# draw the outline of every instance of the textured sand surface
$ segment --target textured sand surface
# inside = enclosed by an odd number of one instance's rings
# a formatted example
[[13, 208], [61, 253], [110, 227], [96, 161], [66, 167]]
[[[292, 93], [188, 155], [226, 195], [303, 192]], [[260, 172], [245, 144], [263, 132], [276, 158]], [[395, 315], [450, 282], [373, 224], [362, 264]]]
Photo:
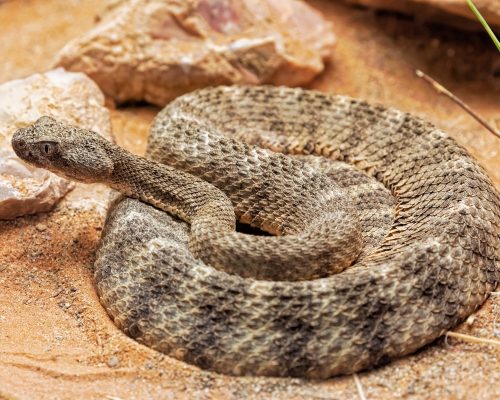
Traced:
[[[318, 382], [287, 379], [233, 378], [206, 372], [166, 357], [134, 342], [115, 328], [100, 305], [93, 286], [92, 263], [103, 222], [102, 210], [86, 208], [84, 198], [94, 195], [81, 185], [51, 213], [0, 223], [0, 399], [100, 399], [199, 398], [350, 399], [358, 396], [354, 379], [349, 376]], [[478, 158], [496, 184], [500, 185], [500, 142], [447, 99], [439, 95], [414, 75], [414, 68], [419, 68], [433, 76], [485, 116], [498, 129], [500, 125], [500, 65], [498, 54], [486, 35], [466, 33], [434, 25], [416, 25], [406, 17], [355, 10], [328, 0], [310, 1], [333, 22], [338, 44], [327, 71], [310, 86], [321, 90], [361, 97], [410, 111], [429, 119], [453, 136]], [[416, 354], [358, 376], [368, 399], [410, 398], [415, 399], [494, 399], [500, 397], [500, 347], [473, 344], [442, 338]], [[0, 4], [0, 83], [51, 68], [53, 55], [69, 40], [86, 31], [101, 6], [101, 1], [19, 0]], [[113, 127], [119, 143], [138, 153], [144, 150], [148, 126], [157, 109], [149, 106], [112, 111]], [[500, 298], [493, 295], [468, 323], [455, 330], [479, 337], [500, 340]]]

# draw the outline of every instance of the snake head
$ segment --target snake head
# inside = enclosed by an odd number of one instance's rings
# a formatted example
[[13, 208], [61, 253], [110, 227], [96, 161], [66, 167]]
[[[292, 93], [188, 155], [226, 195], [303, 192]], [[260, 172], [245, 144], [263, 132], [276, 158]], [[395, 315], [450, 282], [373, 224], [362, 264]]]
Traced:
[[61, 123], [50, 117], [45, 116], [40, 118], [32, 125], [25, 128], [18, 129], [12, 137], [12, 146], [18, 157], [35, 166], [49, 170], [59, 175], [70, 179], [89, 183], [94, 182], [101, 182], [109, 177], [113, 169], [113, 165], [110, 154], [113, 145], [95, 132], [68, 125]]

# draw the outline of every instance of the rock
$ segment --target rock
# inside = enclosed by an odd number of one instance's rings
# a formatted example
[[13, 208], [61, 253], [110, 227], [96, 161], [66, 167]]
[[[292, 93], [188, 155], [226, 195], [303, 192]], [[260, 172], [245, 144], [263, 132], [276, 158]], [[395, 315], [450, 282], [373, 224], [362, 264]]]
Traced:
[[74, 184], [47, 171], [30, 166], [22, 162], [15, 154], [11, 147], [10, 140], [15, 130], [33, 123], [42, 115], [49, 115], [61, 120], [97, 131], [109, 138], [111, 133], [109, 112], [104, 106], [104, 97], [95, 83], [83, 74], [66, 72], [62, 68], [42, 74], [35, 74], [25, 79], [11, 81], [0, 85], [0, 219], [9, 219], [28, 214], [49, 211], [67, 192], [73, 188]]
[[45, 224], [39, 223], [34, 227], [39, 231], [42, 232], [46, 230], [47, 228], [47, 226]]
[[119, 366], [119, 358], [116, 356], [111, 356], [107, 361], [107, 363], [108, 367], [113, 368], [115, 368]]
[[[467, 4], [465, 0], [343, 0], [349, 3], [358, 4], [369, 7], [391, 10], [408, 14], [416, 15], [420, 18], [446, 23], [465, 29], [483, 29], [475, 16]], [[491, 26], [495, 26], [500, 27], [500, 0], [474, 0], [475, 5]]]
[[69, 70], [84, 72], [97, 82], [103, 92], [119, 103], [144, 100], [162, 106], [179, 95], [204, 86], [222, 84], [270, 84], [295, 86], [307, 83], [323, 70], [325, 58], [329, 55], [335, 40], [330, 24], [317, 12], [300, 0], [187, 0], [182, 2], [175, 0], [118, 0], [108, 7], [98, 25], [81, 37], [67, 44], [58, 55], [57, 64]]

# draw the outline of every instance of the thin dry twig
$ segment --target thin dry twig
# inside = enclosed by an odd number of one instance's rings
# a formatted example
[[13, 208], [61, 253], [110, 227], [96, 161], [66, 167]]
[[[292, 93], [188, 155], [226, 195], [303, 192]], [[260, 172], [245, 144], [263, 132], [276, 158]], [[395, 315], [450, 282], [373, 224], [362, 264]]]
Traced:
[[432, 86], [437, 92], [446, 96], [452, 100], [474, 118], [489, 131], [499, 138], [500, 138], [500, 133], [492, 126], [482, 117], [473, 110], [464, 102], [452, 93], [438, 82], [420, 70], [416, 69], [415, 72], [418, 77], [421, 78]]
[[101, 355], [104, 353], [104, 346], [99, 333], [97, 323], [95, 319], [93, 318], [90, 320], [93, 322], [94, 326], [95, 340], [98, 347]]
[[366, 397], [360, 380], [357, 374], [355, 373], [354, 372], [353, 376], [357, 389], [360, 400], [366, 400]]
[[500, 342], [499, 340], [491, 339], [481, 338], [474, 336], [458, 333], [457, 332], [447, 331], [445, 335], [447, 339], [447, 337], [451, 337], [459, 339], [467, 342], [480, 344], [493, 345], [500, 346]]
[[[493, 322], [493, 335], [496, 337], [500, 337], [500, 327], [499, 320], [500, 314], [499, 309], [500, 305], [495, 302], [494, 301], [493, 310], [494, 319]], [[500, 299], [500, 291], [496, 291], [494, 292], [490, 292], [491, 296], [496, 299], [496, 298]]]

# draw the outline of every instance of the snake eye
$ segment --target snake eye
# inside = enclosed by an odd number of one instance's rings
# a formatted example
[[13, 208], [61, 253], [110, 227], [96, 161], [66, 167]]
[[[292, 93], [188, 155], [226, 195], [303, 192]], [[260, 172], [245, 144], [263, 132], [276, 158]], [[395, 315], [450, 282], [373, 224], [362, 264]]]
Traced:
[[46, 156], [50, 157], [51, 156], [56, 152], [57, 148], [57, 143], [53, 142], [42, 142], [39, 144], [41, 152]]

